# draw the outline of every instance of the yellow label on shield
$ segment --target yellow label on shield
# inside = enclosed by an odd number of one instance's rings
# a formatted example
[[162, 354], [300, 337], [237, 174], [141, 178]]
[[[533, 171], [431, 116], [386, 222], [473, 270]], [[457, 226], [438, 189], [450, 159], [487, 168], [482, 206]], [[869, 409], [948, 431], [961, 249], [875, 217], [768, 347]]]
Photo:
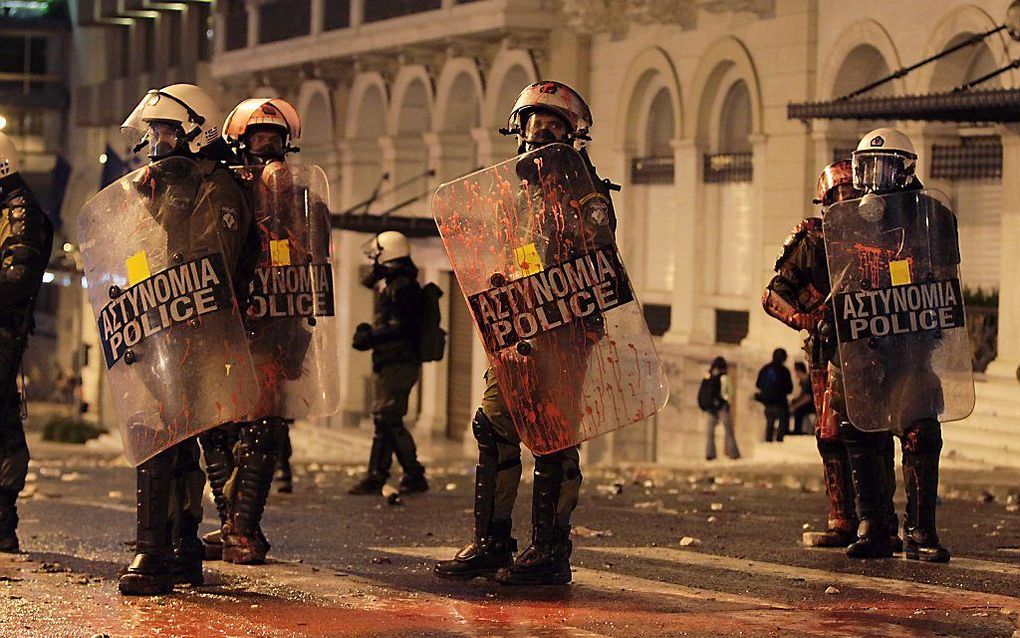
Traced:
[[270, 249], [272, 266], [286, 266], [291, 265], [291, 260], [288, 240], [285, 239], [281, 240], [270, 240]]
[[128, 258], [125, 262], [128, 278], [128, 285], [132, 286], [150, 277], [151, 273], [145, 252], [141, 251]]
[[892, 286], [906, 285], [911, 283], [910, 264], [908, 260], [889, 261], [889, 268], [891, 279]]
[[515, 267], [514, 272], [522, 277], [541, 272], [544, 268], [534, 243], [530, 243], [525, 245], [514, 248], [514, 263]]

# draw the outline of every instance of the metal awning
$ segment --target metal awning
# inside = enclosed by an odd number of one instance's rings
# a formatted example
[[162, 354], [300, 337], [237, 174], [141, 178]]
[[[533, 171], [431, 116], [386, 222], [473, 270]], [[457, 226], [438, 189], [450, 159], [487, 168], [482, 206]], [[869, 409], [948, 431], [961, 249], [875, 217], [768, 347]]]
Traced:
[[439, 232], [435, 222], [432, 218], [373, 214], [336, 214], [332, 216], [331, 224], [333, 228], [374, 234], [386, 231], [398, 231], [410, 238], [416, 238], [439, 237]]
[[822, 102], [793, 103], [787, 106], [788, 119], [905, 120], [980, 123], [1011, 122], [1020, 122], [1020, 89], [998, 89], [982, 91], [961, 91], [920, 95], [845, 99]]

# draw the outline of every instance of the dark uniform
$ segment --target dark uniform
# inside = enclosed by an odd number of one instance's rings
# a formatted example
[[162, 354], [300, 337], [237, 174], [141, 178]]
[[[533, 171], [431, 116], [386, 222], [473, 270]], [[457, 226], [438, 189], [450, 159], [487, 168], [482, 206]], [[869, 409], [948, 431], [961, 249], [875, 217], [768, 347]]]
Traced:
[[[171, 158], [151, 166], [139, 176], [136, 186], [140, 193], [162, 204], [149, 212], [167, 230], [167, 254], [179, 253], [186, 259], [190, 254], [207, 252], [212, 247], [221, 247], [227, 268], [232, 274], [235, 293], [246, 289], [251, 274], [252, 216], [248, 203], [233, 175], [218, 162], [208, 159], [186, 160]], [[197, 437], [192, 437], [161, 452], [138, 466], [138, 533], [135, 559], [120, 584], [123, 593], [160, 593], [168, 590], [161, 578], [169, 547], [173, 547], [172, 569], [174, 581], [201, 584], [203, 548], [197, 534], [202, 518], [202, 494], [206, 477], [201, 469]], [[163, 404], [172, 406], [179, 390], [171, 378], [153, 379], [153, 387], [162, 393]], [[171, 407], [164, 409], [172, 415], [177, 412]]]
[[[940, 452], [942, 448], [941, 424], [938, 419], [943, 407], [941, 383], [931, 367], [931, 358], [939, 344], [939, 336], [930, 331], [900, 337], [909, 341], [902, 351], [877, 350], [873, 374], [866, 373], [875, 383], [867, 385], [872, 396], [854, 398], [859, 405], [880, 400], [891, 406], [901, 406], [906, 413], [927, 415], [910, 421], [900, 419], [892, 423], [891, 432], [901, 441], [903, 477], [907, 502], [904, 523], [904, 538], [907, 557], [935, 562], [949, 561], [949, 553], [939, 542], [935, 523]], [[895, 533], [886, 514], [891, 504], [892, 491], [881, 484], [881, 477], [893, 474], [885, 467], [889, 462], [883, 452], [889, 445], [889, 432], [863, 432], [844, 419], [839, 430], [848, 450], [861, 518], [860, 540], [848, 549], [863, 557], [883, 556], [889, 553], [882, 540]], [[960, 261], [955, 216], [933, 199], [926, 208], [942, 210], [929, 218], [953, 227], [931, 228], [925, 237], [907, 237], [906, 244], [899, 244], [899, 235], [889, 234], [890, 245], [863, 247], [854, 245], [862, 277], [873, 277], [872, 287], [889, 285], [879, 278], [887, 276], [889, 255], [925, 254], [931, 257], [934, 277], [940, 278], [940, 267], [955, 273]], [[911, 227], [918, 210], [911, 197], [885, 198], [884, 223], [893, 228]], [[923, 187], [916, 178], [911, 185], [899, 192], [921, 191]], [[862, 249], [879, 260], [877, 265], [860, 257]], [[845, 398], [838, 396], [834, 404], [845, 406]], [[919, 372], [916, 365], [919, 361], [926, 367]], [[914, 278], [924, 273], [913, 273]]]
[[[447, 578], [468, 578], [485, 573], [506, 562], [506, 557], [516, 550], [516, 540], [511, 537], [512, 522], [511, 517], [521, 478], [521, 442], [493, 369], [485, 372], [485, 391], [472, 423], [472, 430], [478, 444], [479, 458], [476, 473], [474, 513], [474, 541], [460, 551], [453, 560], [439, 562], [435, 574]], [[501, 570], [497, 576], [502, 582], [545, 581], [551, 576], [546, 571], [552, 564], [567, 573], [554, 575], [569, 583], [569, 570], [571, 515], [577, 505], [582, 478], [579, 462], [579, 447], [573, 446], [551, 454], [535, 456], [532, 520], [534, 542], [514, 562], [512, 570]], [[608, 219], [584, 224], [589, 228], [607, 227], [608, 232], [615, 233], [617, 221], [607, 183], [599, 178], [586, 153], [582, 152], [595, 188], [607, 204]], [[589, 330], [557, 332], [566, 341], [557, 345], [583, 359], [587, 356], [587, 342], [578, 342], [574, 332], [586, 339]], [[563, 405], [566, 419], [580, 423], [579, 402], [573, 411]], [[593, 327], [598, 341], [601, 327]], [[540, 379], [536, 387], [547, 387]]]
[[423, 483], [425, 469], [418, 460], [415, 443], [403, 420], [408, 410], [408, 400], [411, 391], [420, 378], [422, 362], [419, 353], [423, 299], [421, 287], [417, 280], [418, 269], [409, 256], [376, 264], [371, 274], [363, 283], [373, 288], [380, 281], [386, 282], [374, 298], [373, 322], [370, 327], [363, 323], [354, 337], [354, 348], [361, 350], [372, 349], [373, 389], [372, 415], [375, 429], [365, 483], [377, 492], [388, 478], [394, 453], [404, 472], [401, 482], [402, 489]]
[[[826, 302], [831, 290], [821, 218], [808, 218], [798, 224], [786, 240], [775, 266], [776, 274], [769, 283], [763, 296], [763, 306], [767, 313], [798, 331], [806, 326], [797, 323], [797, 314], [813, 317], [805, 344], [816, 409], [815, 435], [818, 449], [823, 461], [823, 476], [829, 503], [828, 525], [825, 538], [818, 540], [821, 546], [845, 546], [853, 541], [858, 523], [853, 485], [846, 445], [839, 426], [847, 419], [842, 393], [843, 384], [831, 311]], [[888, 433], [878, 433], [875, 440], [875, 449], [880, 456], [879, 471], [873, 478], [881, 486], [883, 514], [895, 530], [896, 516], [892, 503], [892, 495], [895, 489], [892, 440]]]
[[0, 552], [18, 552], [16, 499], [25, 484], [29, 458], [22, 422], [21, 400], [16, 383], [17, 375], [33, 324], [32, 316], [34, 303], [49, 259], [53, 240], [53, 227], [19, 174], [15, 173], [0, 180]]

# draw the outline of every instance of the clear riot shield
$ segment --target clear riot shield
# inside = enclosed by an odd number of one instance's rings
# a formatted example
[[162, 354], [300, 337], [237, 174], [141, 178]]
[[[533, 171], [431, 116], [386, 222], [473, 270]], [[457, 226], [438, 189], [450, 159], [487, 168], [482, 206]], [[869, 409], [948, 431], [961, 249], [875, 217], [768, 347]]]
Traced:
[[914, 191], [878, 196], [874, 195], [836, 204], [824, 215], [823, 228], [832, 289], [831, 297], [839, 345], [847, 415], [856, 428], [866, 431], [889, 430], [900, 434], [914, 421], [933, 418], [943, 422], [963, 419], [971, 413], [975, 402], [970, 343], [966, 329], [956, 219], [944, 195], [935, 191]]
[[125, 176], [90, 199], [80, 212], [79, 231], [89, 298], [95, 313], [103, 355], [128, 461], [136, 465], [187, 438], [215, 426], [243, 418], [258, 399], [258, 386], [246, 341], [226, 255], [236, 253], [239, 211], [217, 199], [214, 186], [192, 160], [172, 157]]
[[610, 222], [609, 201], [595, 188], [583, 158], [570, 146], [555, 143], [441, 186], [434, 195], [432, 209], [458, 280], [470, 307], [492, 369], [522, 441], [536, 454], [552, 453], [654, 415], [669, 398], [666, 377], [618, 251]]
[[328, 184], [322, 169], [314, 165], [297, 165], [275, 162], [268, 165], [238, 169], [251, 181], [260, 248], [257, 267], [249, 287], [245, 321], [251, 350], [261, 389], [259, 403], [251, 417], [276, 416], [291, 419], [332, 414], [338, 407], [339, 336], [334, 309], [333, 274], [330, 258], [331, 237]]

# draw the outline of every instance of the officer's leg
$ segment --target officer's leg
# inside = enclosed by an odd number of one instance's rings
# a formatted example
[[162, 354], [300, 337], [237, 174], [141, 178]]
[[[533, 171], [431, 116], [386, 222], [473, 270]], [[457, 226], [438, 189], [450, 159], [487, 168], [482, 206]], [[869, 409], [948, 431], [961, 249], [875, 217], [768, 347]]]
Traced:
[[137, 514], [136, 555], [126, 572], [119, 580], [119, 591], [125, 595], [158, 595], [172, 592], [171, 574], [169, 565], [171, 528], [169, 519], [170, 497], [173, 486], [174, 459], [177, 451], [171, 447], [139, 465], [137, 469]]
[[860, 521], [857, 541], [848, 546], [847, 555], [854, 558], [890, 558], [894, 552], [890, 542], [891, 531], [888, 526], [888, 496], [882, 452], [888, 433], [882, 432], [862, 432], [848, 422], [842, 422], [839, 432], [845, 443], [849, 458], [853, 483], [857, 495], [858, 513]]
[[562, 585], [572, 581], [569, 560], [572, 550], [570, 517], [577, 504], [582, 477], [579, 465], [579, 447], [573, 447], [552, 454], [536, 456], [532, 513], [533, 533], [531, 545], [518, 556], [511, 567], [501, 570], [496, 576], [500, 583], [512, 585]]
[[275, 479], [278, 484], [276, 492], [288, 494], [293, 492], [292, 475], [290, 461], [292, 454], [292, 447], [290, 437], [290, 427], [294, 421], [292, 418], [285, 420], [285, 429], [281, 443], [281, 448], [277, 459]]
[[388, 410], [375, 416], [380, 419], [384, 419], [394, 452], [403, 470], [403, 475], [399, 483], [399, 492], [405, 494], [426, 492], [428, 488], [424, 467], [418, 460], [415, 442], [410, 432], [405, 426], [404, 419], [407, 413], [409, 395], [420, 376], [421, 367], [417, 364], [405, 364], [392, 365], [393, 371], [391, 378], [393, 399]]
[[237, 564], [263, 564], [270, 546], [261, 531], [260, 524], [270, 490], [284, 425], [282, 417], [265, 417], [252, 422], [241, 423], [236, 458], [237, 465], [227, 492], [231, 508], [231, 516], [224, 538], [223, 560]]
[[511, 517], [521, 475], [520, 442], [494, 377], [487, 373], [485, 394], [472, 422], [472, 430], [479, 446], [479, 457], [476, 469], [473, 540], [452, 559], [439, 562], [435, 569], [436, 575], [443, 578], [468, 579], [478, 576], [493, 577], [498, 569], [509, 566], [518, 545], [511, 535], [512, 524]]
[[379, 420], [378, 415], [392, 411], [394, 402], [391, 385], [388, 381], [389, 372], [386, 366], [373, 373], [373, 402], [372, 409], [374, 432], [366, 475], [348, 490], [349, 495], [379, 495], [389, 476], [392, 463], [393, 449], [392, 439], [389, 433], [389, 423], [385, 420]]
[[235, 463], [234, 448], [237, 441], [238, 426], [232, 422], [222, 426], [208, 430], [199, 435], [199, 439], [204, 457], [206, 472], [220, 522], [220, 529], [206, 534], [202, 538], [206, 560], [220, 560], [222, 556], [222, 529], [229, 519], [229, 504], [225, 494], [225, 487], [233, 472]]
[[29, 452], [25, 439], [20, 412], [20, 401], [15, 400], [8, 408], [0, 411], [0, 552], [15, 553], [20, 551], [19, 543], [16, 531], [19, 519], [17, 512], [16, 501], [19, 493], [24, 488], [29, 459]]
[[200, 466], [200, 452], [197, 437], [193, 437], [178, 444], [175, 462], [175, 485], [172, 497], [173, 506], [171, 510], [171, 515], [174, 528], [174, 539], [171, 565], [173, 582], [195, 585], [203, 585], [202, 562], [204, 555], [204, 547], [198, 536], [198, 531], [203, 517], [202, 500], [206, 477]]
[[906, 558], [931, 562], [949, 562], [950, 552], [940, 544], [936, 527], [936, 512], [940, 454], [942, 447], [941, 425], [935, 418], [914, 422], [901, 439], [903, 458], [903, 471], [907, 503], [904, 531]]
[[883, 486], [884, 490], [883, 501], [886, 512], [885, 516], [890, 536], [890, 542], [895, 554], [903, 551], [903, 542], [899, 535], [899, 522], [895, 508], [894, 499], [897, 486], [897, 481], [895, 467], [895, 447], [892, 434], [886, 432], [881, 450], [883, 469]]
[[805, 545], [820, 547], [846, 547], [855, 539], [858, 522], [855, 506], [855, 495], [846, 444], [840, 436], [837, 428], [830, 427], [826, 420], [840, 418], [833, 410], [825, 410], [816, 421], [815, 435], [818, 450], [823, 462], [823, 476], [829, 506], [826, 532], [816, 533], [804, 533], [803, 538]]

